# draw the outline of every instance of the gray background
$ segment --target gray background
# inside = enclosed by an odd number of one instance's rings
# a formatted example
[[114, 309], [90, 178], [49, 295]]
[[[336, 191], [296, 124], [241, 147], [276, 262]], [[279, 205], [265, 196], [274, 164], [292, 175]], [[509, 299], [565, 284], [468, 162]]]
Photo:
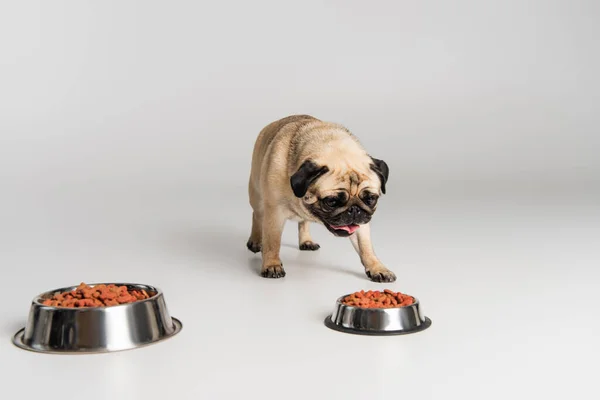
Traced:
[[[2, 1], [0, 5], [0, 277], [5, 284], [0, 330], [0, 380], [3, 391], [17, 391], [26, 398], [42, 397], [68, 376], [71, 390], [90, 393], [90, 397], [165, 398], [175, 393], [182, 398], [386, 398], [401, 396], [419, 399], [594, 398], [599, 328], [597, 313], [600, 222], [599, 47], [599, 1], [218, 1], [81, 1]], [[382, 289], [367, 280], [350, 244], [315, 226], [312, 234], [323, 247], [316, 253], [298, 252], [295, 226], [285, 229], [282, 257], [288, 276], [280, 281], [259, 278], [260, 258], [245, 249], [251, 214], [246, 189], [253, 143], [261, 127], [274, 120], [297, 112], [347, 125], [374, 155], [389, 162], [391, 183], [372, 224], [375, 248], [382, 261], [399, 276], [391, 289], [417, 295], [435, 324], [429, 330], [394, 341], [353, 337], [324, 329], [322, 322], [338, 295], [361, 289]], [[184, 321], [184, 330], [176, 339], [138, 351], [82, 359], [86, 367], [69, 357], [41, 357], [15, 349], [8, 340], [25, 322], [29, 302], [36, 293], [81, 282], [131, 281], [153, 284], [164, 290], [171, 313]], [[345, 366], [368, 365], [359, 379], [349, 379]]]
[[359, 136], [372, 153], [390, 161], [393, 181], [402, 186], [489, 186], [584, 187], [598, 182], [600, 171], [598, 127], [598, 3], [593, 1], [424, 1], [325, 1], [296, 4], [274, 1], [175, 2], [81, 1], [26, 2], [3, 2], [0, 35], [2, 41], [0, 87], [2, 146], [0, 169], [5, 187], [44, 191], [60, 186], [103, 185], [114, 187], [198, 186], [207, 179], [238, 185], [246, 179], [252, 145], [258, 131], [270, 121], [292, 113], [306, 113], [345, 124]]

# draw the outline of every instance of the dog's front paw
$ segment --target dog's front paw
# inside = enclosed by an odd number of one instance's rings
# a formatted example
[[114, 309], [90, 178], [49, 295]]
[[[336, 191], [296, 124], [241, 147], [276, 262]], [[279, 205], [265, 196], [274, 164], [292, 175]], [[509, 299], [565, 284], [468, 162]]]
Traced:
[[377, 282], [392, 282], [396, 281], [396, 277], [393, 272], [384, 267], [380, 266], [380, 267], [371, 268], [366, 270], [366, 274], [372, 281]]
[[307, 241], [300, 244], [299, 249], [304, 251], [306, 250], [311, 251], [315, 251], [319, 249], [320, 247], [320, 245], [311, 241]]
[[280, 278], [285, 277], [286, 273], [284, 269], [282, 264], [278, 264], [280, 265], [264, 266], [263, 267], [261, 271], [261, 276], [267, 278]]
[[260, 252], [262, 247], [260, 243], [255, 242], [250, 239], [247, 243], [247, 247], [251, 252], [256, 253]]

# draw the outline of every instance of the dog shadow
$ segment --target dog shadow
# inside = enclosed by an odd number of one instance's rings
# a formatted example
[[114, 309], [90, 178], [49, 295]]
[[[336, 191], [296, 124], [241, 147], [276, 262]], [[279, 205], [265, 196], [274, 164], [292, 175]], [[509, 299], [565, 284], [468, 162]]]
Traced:
[[366, 274], [360, 270], [361, 266], [359, 263], [359, 267], [356, 271], [345, 269], [344, 267], [331, 264], [325, 264], [314, 259], [318, 256], [319, 252], [324, 251], [321, 249], [314, 251], [302, 251], [297, 244], [286, 243], [282, 243], [282, 248], [287, 248], [295, 250], [297, 252], [293, 260], [294, 264], [302, 268], [306, 268], [320, 270], [325, 270], [354, 276], [361, 279], [366, 279]]
[[[354, 271], [346, 269], [341, 266], [337, 266], [333, 264], [327, 264], [314, 260], [314, 257], [307, 257], [307, 252], [301, 251], [296, 247], [294, 247], [299, 253], [293, 260], [293, 265], [299, 268], [305, 269], [324, 270], [342, 274], [350, 275], [356, 277], [360, 279], [366, 279], [366, 274], [359, 271], [361, 270]], [[287, 263], [292, 264], [292, 259]]]
[[181, 229], [166, 231], [168, 232], [161, 244], [168, 253], [198, 261], [198, 264], [208, 268], [222, 268], [221, 272], [232, 269], [228, 266], [245, 265], [252, 272], [257, 274], [260, 270], [260, 257], [251, 257], [255, 255], [246, 248], [247, 237], [244, 233], [221, 226], [205, 226], [200, 229]]
[[[262, 264], [261, 253], [251, 253], [246, 246], [248, 238], [247, 232], [242, 232], [231, 227], [217, 226], [205, 226], [201, 229], [184, 229], [170, 230], [162, 244], [166, 252], [190, 259], [201, 261], [196, 264], [208, 269], [212, 269], [221, 274], [236, 271], [240, 272], [240, 268], [234, 266], [246, 266], [241, 271], [259, 276]], [[338, 273], [346, 274], [365, 279], [365, 274], [358, 271], [352, 271], [333, 265], [324, 264], [314, 259], [314, 252], [301, 251], [298, 246], [290, 243], [282, 243], [282, 248], [294, 249], [298, 254], [290, 258], [288, 254], [282, 254], [283, 262], [297, 267], [332, 271]]]

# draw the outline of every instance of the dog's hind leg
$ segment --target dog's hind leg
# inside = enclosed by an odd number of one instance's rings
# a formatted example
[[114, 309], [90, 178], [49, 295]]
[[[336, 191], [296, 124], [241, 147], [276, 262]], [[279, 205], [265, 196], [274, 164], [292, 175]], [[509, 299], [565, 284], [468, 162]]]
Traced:
[[247, 248], [254, 253], [260, 252], [262, 247], [262, 216], [258, 215], [256, 211], [254, 211], [252, 217], [252, 223], [251, 234], [249, 239], [247, 243]]
[[251, 233], [247, 243], [247, 248], [254, 253], [260, 252], [262, 248], [262, 235], [263, 213], [260, 194], [253, 186], [251, 181], [249, 184], [249, 201], [253, 210], [252, 217], [252, 224]]
[[310, 234], [309, 221], [302, 221], [298, 223], [299, 250], [307, 250], [314, 251], [319, 249], [320, 245], [314, 242]]

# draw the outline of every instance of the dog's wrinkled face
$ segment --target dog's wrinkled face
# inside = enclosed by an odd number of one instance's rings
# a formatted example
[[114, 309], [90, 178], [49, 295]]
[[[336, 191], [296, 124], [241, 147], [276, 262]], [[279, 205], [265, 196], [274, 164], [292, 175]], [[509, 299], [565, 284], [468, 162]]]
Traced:
[[353, 234], [360, 226], [369, 222], [376, 210], [379, 198], [386, 191], [385, 186], [389, 173], [387, 164], [383, 161], [369, 157], [366, 162], [347, 167], [321, 165], [311, 160], [305, 161], [295, 174], [291, 178], [290, 182], [295, 195], [303, 200], [304, 205], [309, 212], [317, 218], [336, 236], [347, 237]]

